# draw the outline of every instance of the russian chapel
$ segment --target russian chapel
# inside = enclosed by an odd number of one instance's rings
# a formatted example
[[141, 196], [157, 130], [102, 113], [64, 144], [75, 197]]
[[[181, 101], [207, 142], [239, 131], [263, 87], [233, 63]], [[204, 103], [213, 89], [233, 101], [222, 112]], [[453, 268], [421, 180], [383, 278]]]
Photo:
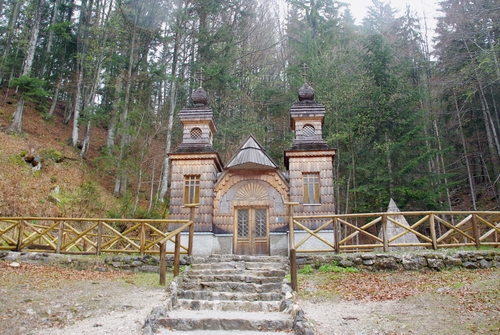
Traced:
[[[290, 125], [296, 136], [291, 146], [284, 154], [286, 171], [282, 171], [253, 136], [249, 135], [229, 161], [224, 165], [218, 152], [213, 149], [213, 137], [217, 130], [212, 110], [208, 105], [208, 96], [201, 86], [192, 93], [193, 105], [180, 110], [179, 116], [183, 129], [182, 141], [169, 156], [171, 163], [170, 206], [169, 219], [189, 219], [190, 210], [184, 205], [199, 204], [195, 217], [195, 254], [226, 253], [258, 255], [272, 255], [287, 254], [288, 203], [298, 203], [293, 210], [295, 215], [311, 215], [330, 214], [335, 212], [333, 180], [333, 163], [336, 150], [329, 147], [324, 140], [322, 130], [326, 110], [322, 104], [314, 101], [314, 90], [305, 82], [298, 92], [298, 101], [290, 107]], [[306, 228], [314, 229], [320, 226], [322, 222], [310, 220]]]

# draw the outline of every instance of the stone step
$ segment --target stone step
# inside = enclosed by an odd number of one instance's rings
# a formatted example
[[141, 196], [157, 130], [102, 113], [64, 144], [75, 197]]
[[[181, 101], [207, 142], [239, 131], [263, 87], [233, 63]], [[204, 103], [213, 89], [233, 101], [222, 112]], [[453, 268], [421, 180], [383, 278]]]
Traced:
[[194, 290], [178, 290], [178, 298], [181, 299], [204, 300], [212, 301], [213, 300], [243, 301], [280, 301], [282, 298], [282, 294], [278, 292], [260, 293], [253, 293], [231, 292], [226, 292], [208, 291], [202, 290], [198, 291]]
[[199, 300], [177, 299], [177, 308], [195, 311], [203, 310], [222, 311], [231, 311], [254, 312], [278, 312], [280, 309], [281, 301], [241, 301], [219, 300]]
[[288, 314], [276, 312], [247, 312], [205, 311], [193, 311], [178, 309], [179, 310], [170, 311], [167, 316], [158, 319], [158, 325], [180, 331], [207, 330], [212, 330], [216, 331], [227, 330], [270, 331], [283, 331], [292, 330], [293, 322]]
[[239, 262], [270, 262], [283, 263], [288, 264], [288, 258], [280, 256], [258, 256], [236, 255], [210, 255], [208, 256], [193, 256], [191, 260], [192, 264], [203, 264], [207, 263], [228, 262], [234, 261]]
[[252, 274], [256, 276], [277, 277], [285, 277], [287, 271], [283, 269], [282, 270], [274, 269], [249, 270], [233, 269], [196, 269], [190, 268], [184, 272], [184, 277], [198, 276], [207, 275], [233, 275]]
[[281, 283], [272, 283], [260, 284], [250, 283], [228, 282], [212, 282], [208, 281], [206, 282], [183, 282], [179, 287], [179, 289], [184, 290], [205, 290], [209, 291], [230, 292], [257, 293], [281, 292]]
[[249, 270], [285, 270], [287, 266], [283, 263], [267, 262], [236, 262], [233, 261], [229, 262], [208, 263], [192, 264], [190, 268], [197, 270], [222, 270], [226, 269]]
[[207, 281], [214, 282], [233, 282], [252, 283], [259, 284], [274, 283], [278, 283], [283, 281], [283, 276], [279, 277], [257, 276], [251, 273], [245, 274], [233, 274], [225, 275], [221, 274], [217, 275], [201, 274], [196, 275], [191, 273], [187, 273], [182, 279], [182, 283], [195, 282]]
[[[197, 330], [193, 331], [183, 331], [181, 335], [217, 335], [221, 334], [240, 335], [291, 335], [290, 331], [276, 332], [272, 331], [266, 332], [268, 331], [264, 331], [232, 330], [225, 331], [223, 330]], [[173, 334], [179, 335], [179, 331], [161, 328], [154, 334], [161, 335], [175, 335]]]

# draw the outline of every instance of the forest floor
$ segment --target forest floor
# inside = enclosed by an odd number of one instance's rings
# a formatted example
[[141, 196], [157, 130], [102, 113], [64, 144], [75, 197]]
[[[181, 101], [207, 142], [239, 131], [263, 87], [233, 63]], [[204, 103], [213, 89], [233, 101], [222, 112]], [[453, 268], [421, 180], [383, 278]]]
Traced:
[[[421, 273], [409, 272], [374, 273], [317, 273], [299, 276], [299, 303], [309, 319], [315, 326], [317, 335], [421, 334], [500, 334], [500, 270], [490, 270], [460, 270]], [[152, 308], [160, 306], [165, 298], [164, 288], [159, 286], [157, 274], [139, 274], [119, 272], [99, 272], [95, 269], [79, 270], [36, 264], [22, 264], [18, 267], [11, 267], [8, 262], [0, 261], [0, 328], [5, 335], [30, 334], [140, 334], [145, 318]]]
[[300, 304], [309, 320], [314, 323], [318, 335], [358, 335], [381, 334], [388, 335], [415, 334], [422, 335], [439, 334], [444, 335], [467, 334], [500, 334], [500, 270], [472, 270], [454, 269], [449, 271], [420, 273], [407, 271], [383, 273], [317, 273], [299, 276]]
[[[68, 144], [71, 138], [72, 130], [72, 123], [64, 124], [64, 104], [59, 103], [52, 118], [44, 118], [44, 115], [36, 110], [35, 105], [31, 102], [26, 103], [23, 115], [23, 133], [16, 135], [7, 134], [3, 131], [10, 123], [10, 119], [16, 107], [18, 96], [11, 90], [1, 89], [0, 94], [0, 167], [0, 195], [0, 216], [43, 216], [47, 217], [68, 216], [102, 216], [105, 212], [102, 208], [114, 208], [116, 201], [112, 195], [112, 187], [109, 182], [111, 178], [97, 169], [93, 162], [100, 156], [99, 148], [104, 145], [106, 138], [106, 131], [98, 126], [92, 129], [91, 143], [86, 159], [82, 160], [79, 155], [79, 150]], [[67, 202], [53, 203], [47, 199], [54, 186], [59, 186], [60, 196], [73, 200], [82, 189], [82, 185], [89, 185], [90, 182], [97, 189], [98, 197], [97, 201], [90, 205], [83, 202]], [[34, 148], [35, 154], [42, 157], [42, 169], [37, 172], [31, 171], [31, 165], [22, 160], [21, 153], [29, 150]], [[61, 162], [55, 162], [51, 159], [44, 157], [44, 153], [58, 151], [63, 157]]]

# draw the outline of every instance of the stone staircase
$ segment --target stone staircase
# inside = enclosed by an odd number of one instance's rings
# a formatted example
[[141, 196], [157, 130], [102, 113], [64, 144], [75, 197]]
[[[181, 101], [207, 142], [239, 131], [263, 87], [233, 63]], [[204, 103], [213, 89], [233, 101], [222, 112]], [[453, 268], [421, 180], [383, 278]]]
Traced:
[[172, 283], [166, 308], [154, 310], [143, 329], [147, 330], [149, 321], [151, 332], [162, 334], [217, 334], [227, 332], [233, 335], [241, 333], [250, 335], [256, 332], [263, 335], [269, 332], [273, 334], [289, 334], [294, 326], [294, 319], [291, 313], [293, 302], [285, 299], [285, 294], [291, 291], [291, 287], [283, 280], [288, 271], [288, 258], [274, 256], [265, 257], [230, 255], [213, 255], [204, 257], [193, 257], [191, 267], [185, 270], [183, 274]]

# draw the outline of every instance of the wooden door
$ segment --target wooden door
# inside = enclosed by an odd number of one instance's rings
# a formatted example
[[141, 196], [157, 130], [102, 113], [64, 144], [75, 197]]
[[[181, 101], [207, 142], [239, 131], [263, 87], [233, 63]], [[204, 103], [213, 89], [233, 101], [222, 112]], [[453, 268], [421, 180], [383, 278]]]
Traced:
[[267, 208], [257, 208], [249, 207], [247, 208], [240, 208], [236, 209], [235, 226], [235, 253], [245, 255], [269, 255], [269, 244], [268, 213]]

